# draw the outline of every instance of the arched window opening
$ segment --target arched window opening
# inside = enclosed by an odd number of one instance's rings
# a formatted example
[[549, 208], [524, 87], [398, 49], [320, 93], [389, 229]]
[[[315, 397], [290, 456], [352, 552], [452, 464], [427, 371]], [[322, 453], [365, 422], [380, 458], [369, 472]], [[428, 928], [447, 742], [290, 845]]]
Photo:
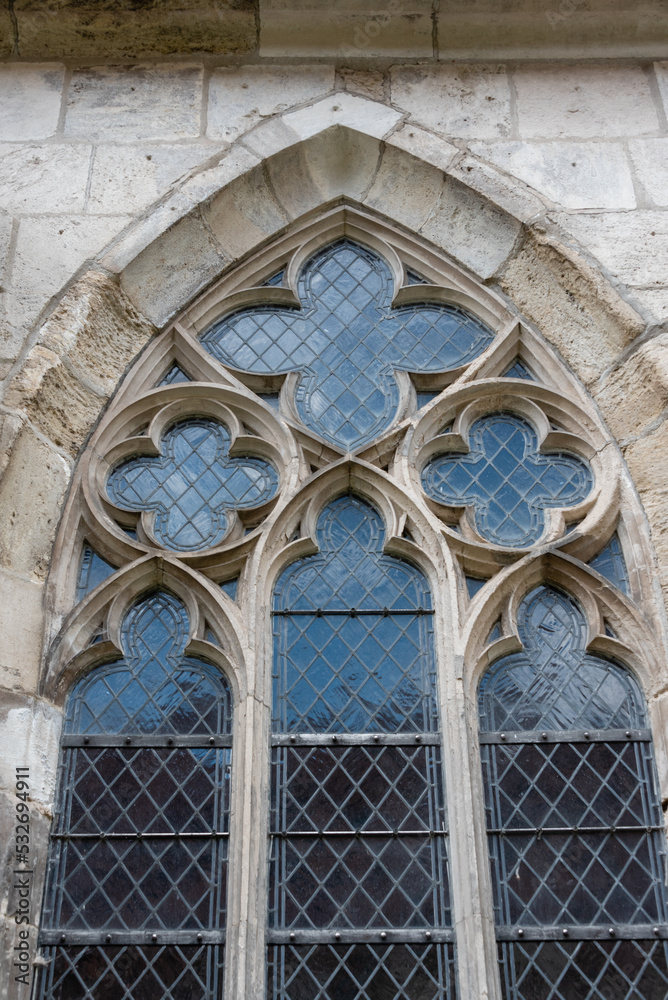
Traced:
[[586, 653], [587, 624], [575, 601], [560, 591], [543, 586], [528, 595], [520, 607], [517, 624], [524, 651], [501, 658], [483, 677], [479, 690], [480, 733], [488, 838], [503, 994], [506, 1000], [571, 1000], [574, 996], [610, 1000], [657, 1000], [668, 992], [668, 931], [664, 869], [664, 833], [645, 704], [636, 681], [622, 665]]
[[407, 1000], [454, 997], [454, 952], [447, 871], [446, 822], [434, 666], [431, 594], [421, 573], [406, 562], [383, 554], [385, 530], [379, 514], [363, 500], [348, 494], [330, 503], [322, 512], [316, 529], [320, 553], [292, 564], [277, 581], [274, 598], [274, 717], [273, 721], [269, 928], [269, 995], [278, 1000], [390, 996]]
[[183, 654], [189, 637], [189, 619], [182, 601], [161, 590], [141, 599], [129, 610], [121, 629], [124, 659], [95, 668], [76, 684], [69, 697], [61, 747], [60, 782], [50, 845], [48, 873], [40, 935], [46, 961], [36, 995], [42, 1000], [69, 1000], [74, 997], [180, 1000], [185, 997], [219, 998], [222, 985], [225, 926], [231, 737], [231, 699], [228, 685], [216, 667]]

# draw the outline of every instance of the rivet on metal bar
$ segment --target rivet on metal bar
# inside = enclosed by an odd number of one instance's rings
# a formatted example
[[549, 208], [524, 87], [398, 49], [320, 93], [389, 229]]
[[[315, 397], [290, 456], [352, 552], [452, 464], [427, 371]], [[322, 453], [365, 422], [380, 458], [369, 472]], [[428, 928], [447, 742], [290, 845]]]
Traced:
[[524, 933], [524, 930], [520, 928], [517, 932], [518, 936], [519, 937], [523, 937]]
[[542, 732], [541, 737], [543, 740], [547, 740], [547, 734], [546, 732]]
[[613, 937], [615, 935], [615, 931], [614, 928], [610, 927], [608, 930], [608, 932], [609, 936]]
[[215, 741], [214, 737], [213, 736], [209, 738], [209, 743], [212, 745], [214, 745]]
[[296, 937], [295, 933], [293, 932], [291, 932], [289, 936], [291, 941], [294, 941]]
[[425, 934], [425, 938], [428, 940], [432, 939], [431, 938], [431, 933], [430, 931], [426, 931]]
[[380, 934], [381, 940], [385, 940], [387, 937], [387, 936], [386, 932], [382, 931]]
[[564, 928], [562, 931], [562, 934], [564, 937], [568, 937], [569, 933], [568, 929]]
[[155, 933], [151, 935], [151, 939], [153, 942], [157, 942], [157, 933], [156, 935]]
[[197, 939], [198, 943], [201, 943], [203, 939], [203, 937], [201, 933], [198, 933], [197, 935]]
[[111, 943], [111, 939], [112, 940], [111, 934], [107, 934], [105, 938], [105, 940], [107, 944]]
[[340, 940], [341, 936], [340, 932], [335, 932], [334, 936], [336, 941]]
[[125, 743], [128, 745], [132, 744], [131, 743], [131, 739], [128, 735], [125, 739]]

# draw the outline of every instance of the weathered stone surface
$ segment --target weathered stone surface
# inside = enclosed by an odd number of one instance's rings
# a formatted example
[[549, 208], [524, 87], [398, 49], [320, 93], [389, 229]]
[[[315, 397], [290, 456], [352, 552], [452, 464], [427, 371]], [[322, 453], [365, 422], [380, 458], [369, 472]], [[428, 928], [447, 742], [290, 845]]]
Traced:
[[388, 145], [395, 146], [402, 149], [442, 170], [446, 170], [457, 156], [461, 155], [460, 149], [455, 145], [412, 123], [407, 123], [391, 133], [385, 140]]
[[85, 5], [76, 0], [14, 0], [21, 55], [27, 59], [59, 58], [87, 62], [99, 59], [102, 52], [110, 60], [129, 61], [149, 56], [178, 55], [204, 52], [235, 55], [251, 51], [256, 46], [257, 32], [254, 0], [144, 0], [139, 4], [132, 0], [111, 3], [107, 0], [86, 0]]
[[444, 186], [438, 206], [420, 232], [484, 279], [491, 277], [506, 259], [512, 250], [520, 231], [519, 223], [452, 178], [448, 178]]
[[44, 623], [43, 586], [0, 571], [0, 633], [4, 637], [0, 649], [0, 689], [35, 693], [37, 687]]
[[101, 274], [91, 273], [71, 289], [40, 332], [39, 342], [29, 355], [21, 371], [8, 386], [4, 401], [8, 408], [26, 415], [37, 429], [67, 453], [75, 455], [126, 368], [153, 333], [153, 328], [136, 310], [114, 282]]
[[387, 134], [401, 119], [401, 114], [393, 109], [378, 103], [346, 93], [338, 93], [299, 110], [286, 114], [283, 119], [284, 124], [294, 131], [302, 140], [333, 126], [340, 125], [380, 138]]
[[668, 318], [668, 287], [651, 289], [643, 289], [633, 288], [632, 291], [634, 297], [641, 306], [648, 310], [651, 317], [658, 322], [665, 322]]
[[644, 343], [601, 381], [594, 389], [593, 394], [612, 432], [620, 444], [631, 441], [662, 416], [668, 405], [668, 334], [662, 334]]
[[48, 567], [52, 547], [64, 497], [70, 479], [71, 469], [69, 463], [30, 427], [25, 426], [16, 441], [8, 464], [0, 483], [0, 565], [14, 573], [38, 581], [44, 580]]
[[141, 253], [124, 269], [121, 279], [122, 287], [136, 306], [151, 322], [160, 328], [178, 309], [183, 307], [196, 293], [221, 272], [228, 260], [214, 239], [208, 226], [204, 225], [198, 215], [185, 217], [163, 233]]
[[668, 60], [654, 63], [654, 72], [658, 83], [659, 89], [663, 103], [665, 112], [668, 116]]
[[147, 139], [177, 140], [199, 136], [200, 128], [203, 72], [200, 65], [169, 64], [121, 69], [110, 67], [100, 67], [74, 72], [69, 89], [64, 134], [73, 138], [92, 138], [107, 142], [113, 139], [129, 142]]
[[0, 90], [2, 94], [3, 110], [0, 119], [0, 141], [23, 141], [47, 138], [55, 133], [59, 120], [65, 71], [63, 66], [55, 64], [34, 66], [11, 63], [0, 66]]
[[639, 210], [632, 213], [604, 213], [592, 215], [556, 215], [556, 220], [566, 231], [570, 231], [583, 246], [617, 277], [624, 282], [637, 285], [664, 285], [666, 281], [666, 261], [668, 253], [668, 213], [648, 210]]
[[624, 449], [623, 453], [635, 486], [638, 491], [649, 521], [652, 541], [657, 556], [659, 577], [664, 596], [664, 600], [668, 603], [668, 478], [666, 474], [665, 456], [668, 452], [668, 421], [664, 420], [653, 432], [642, 437]]
[[510, 94], [505, 68], [501, 66], [451, 65], [450, 66], [396, 66], [391, 72], [391, 98], [393, 104], [410, 113], [415, 120], [449, 138], [491, 139], [508, 137], [511, 131], [510, 110]]
[[529, 319], [535, 323], [548, 340], [561, 354], [576, 374], [586, 385], [591, 386], [643, 328], [642, 320], [597, 273], [564, 247], [555, 246], [533, 234], [529, 234], [518, 252], [510, 259], [500, 278], [501, 287]]
[[[2, 144], [0, 148], [0, 205], [8, 211], [20, 213], [81, 213], [84, 209], [87, 182], [90, 165], [92, 147], [86, 144], [76, 146], [63, 144], [34, 146], [13, 144], [9, 145]], [[118, 201], [114, 213], [118, 210]]]
[[10, 793], [15, 792], [16, 766], [30, 765], [30, 793], [33, 810], [41, 807], [50, 811], [53, 800], [61, 724], [61, 714], [56, 708], [43, 702], [17, 694], [7, 692], [3, 694], [0, 717], [5, 738], [0, 743], [0, 788]]
[[0, 283], [4, 284], [5, 281], [9, 258], [10, 245], [12, 230], [12, 218], [8, 215], [0, 213]]
[[517, 100], [517, 112], [520, 136], [524, 138], [586, 138], [652, 134], [659, 126], [648, 82], [641, 68], [637, 66], [565, 65], [520, 65], [514, 72]]
[[668, 138], [657, 138], [653, 139], [636, 140], [629, 143], [629, 149], [636, 176], [645, 194], [648, 203], [660, 207], [668, 207]]
[[463, 155], [448, 169], [451, 175], [489, 200], [494, 204], [522, 222], [529, 222], [544, 214], [546, 205], [534, 192], [504, 173], [496, 167], [469, 155]]
[[305, 155], [310, 173], [324, 201], [344, 195], [354, 200], [362, 200], [372, 182], [379, 163], [381, 145], [374, 137], [346, 128], [333, 127], [309, 140], [305, 145]]
[[223, 190], [203, 211], [203, 217], [226, 255], [231, 258], [241, 255], [271, 234], [283, 228], [287, 221], [266, 181], [261, 167], [256, 167]]
[[12, 290], [20, 298], [24, 296], [31, 297], [41, 303], [40, 308], [53, 296], [87, 259], [95, 257], [111, 239], [121, 231], [130, 220], [127, 216], [88, 217], [63, 216], [24, 218], [20, 222], [12, 275]]
[[430, 0], [412, 0], [408, 3], [379, 5], [376, 1], [361, 3], [351, 0], [327, 6], [316, 0], [298, 0], [287, 5], [280, 0], [261, 0], [260, 55], [265, 56], [335, 56], [341, 58], [373, 57], [377, 55], [393, 57], [430, 57], [433, 52], [431, 5]]
[[126, 213], [139, 213], [166, 193], [172, 185], [181, 180], [198, 165], [211, 156], [211, 149], [202, 145], [142, 145], [138, 148], [128, 148], [124, 146], [98, 146], [95, 151], [87, 209], [90, 213], [116, 214], [120, 205]]
[[378, 171], [364, 203], [386, 214], [391, 214], [393, 219], [415, 230], [421, 229], [431, 215], [437, 210], [444, 182], [442, 171], [418, 160], [391, 146], [386, 146]]
[[232, 140], [258, 123], [264, 118], [314, 99], [334, 88], [334, 70], [332, 66], [293, 66], [251, 65], [247, 66], [218, 68], [213, 71], [209, 84], [207, 131], [208, 137]]
[[636, 204], [632, 177], [625, 150], [621, 143], [595, 143], [591, 142], [569, 143], [536, 143], [515, 142], [489, 144], [473, 143], [470, 149], [473, 153], [495, 164], [510, 174], [520, 179], [561, 207], [569, 209], [601, 208], [614, 209], [632, 209]]
[[346, 91], [375, 100], [382, 101], [384, 97], [384, 76], [382, 72], [373, 70], [360, 70], [348, 68], [341, 68], [338, 72], [339, 77]]

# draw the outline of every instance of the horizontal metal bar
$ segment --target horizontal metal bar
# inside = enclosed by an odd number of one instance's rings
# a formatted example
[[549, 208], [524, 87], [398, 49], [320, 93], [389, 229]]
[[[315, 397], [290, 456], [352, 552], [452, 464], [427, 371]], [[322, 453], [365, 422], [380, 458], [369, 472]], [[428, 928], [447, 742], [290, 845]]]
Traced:
[[352, 839], [370, 837], [378, 837], [393, 838], [411, 836], [429, 837], [440, 836], [448, 836], [449, 830], [431, 830], [427, 829], [415, 830], [363, 830], [336, 831], [332, 830], [280, 831], [270, 831], [268, 835], [287, 839], [294, 838], [345, 838]]
[[398, 615], [405, 616], [416, 616], [433, 615], [435, 610], [420, 608], [410, 609], [358, 609], [354, 608], [346, 609], [324, 609], [320, 608], [309, 610], [288, 609], [271, 611], [274, 617], [295, 617], [299, 616], [316, 617], [334, 616], [355, 618], [364, 616], [391, 617]]
[[183, 747], [195, 749], [205, 748], [219, 748], [232, 747], [232, 735], [219, 735], [211, 736], [193, 735], [189, 736], [179, 735], [167, 735], [151, 736], [135, 734], [126, 736], [118, 735], [70, 735], [63, 736], [62, 745], [66, 747], [141, 747], [172, 748]]
[[364, 930], [352, 929], [330, 930], [268, 930], [267, 935], [267, 943], [277, 945], [308, 945], [321, 944], [342, 945], [363, 943], [382, 944], [424, 944], [448, 942], [454, 941], [454, 931], [450, 928], [430, 928], [425, 930], [411, 929]]
[[63, 833], [50, 833], [51, 839], [60, 840], [94, 839], [101, 840], [142, 840], [166, 838], [174, 840], [180, 839], [215, 838], [228, 838], [230, 833], [221, 831], [191, 832], [142, 832], [97, 832]]
[[551, 827], [535, 828], [531, 827], [519, 828], [489, 828], [486, 832], [490, 835], [496, 835], [504, 837], [515, 835], [530, 836], [540, 836], [550, 834], [603, 834], [614, 835], [620, 833], [647, 833], [663, 831], [665, 826], [622, 825], [613, 827], [603, 826], [575, 827]]
[[119, 946], [128, 945], [157, 946], [178, 944], [187, 945], [208, 944], [221, 944], [225, 942], [225, 930], [203, 930], [199, 931], [187, 930], [115, 930], [111, 931], [97, 930], [48, 930], [44, 929], [39, 932], [38, 942], [40, 946], [80, 946], [84, 945], [95, 946]]
[[271, 738], [271, 746], [380, 746], [384, 745], [401, 746], [418, 745], [416, 744], [441, 746], [441, 736], [437, 733], [397, 733], [390, 734], [350, 733], [317, 734], [311, 733], [296, 733], [292, 734], [273, 734]]
[[607, 743], [618, 742], [651, 742], [651, 733], [649, 729], [623, 730], [610, 730], [538, 731], [479, 733], [479, 744], [550, 743], [603, 742]]
[[611, 940], [616, 938], [637, 940], [658, 939], [668, 940], [668, 924], [646, 925], [632, 925], [605, 924], [590, 926], [565, 925], [546, 927], [526, 926], [522, 927], [508, 926], [497, 926], [496, 931], [497, 941], [531, 940], [535, 941], [552, 940]]

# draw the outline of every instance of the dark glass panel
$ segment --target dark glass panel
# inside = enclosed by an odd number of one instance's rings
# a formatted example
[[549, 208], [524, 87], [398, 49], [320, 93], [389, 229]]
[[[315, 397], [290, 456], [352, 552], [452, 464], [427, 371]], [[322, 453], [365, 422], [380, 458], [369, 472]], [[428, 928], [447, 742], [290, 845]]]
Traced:
[[122, 510], [154, 512], [152, 530], [159, 543], [176, 551], [195, 551], [219, 544], [227, 533], [230, 521], [227, 512], [260, 506], [275, 495], [279, 482], [276, 470], [267, 460], [250, 456], [229, 457], [230, 433], [225, 425], [213, 420], [201, 418], [178, 421], [164, 433], [160, 456], [135, 456], [113, 467], [107, 481], [107, 492], [111, 501]]
[[385, 945], [356, 944], [338, 945], [269, 946], [268, 1000], [455, 1000], [457, 994], [454, 970], [454, 947], [448, 944], [418, 945], [399, 944]]
[[605, 547], [589, 562], [590, 566], [611, 582], [623, 592], [628, 595], [630, 591], [628, 572], [618, 535], [615, 533]]
[[503, 372], [501, 377], [510, 378], [516, 378], [535, 381], [535, 377], [526, 364], [517, 356], [513, 362], [507, 370]]
[[400, 395], [393, 371], [436, 372], [454, 369], [478, 356], [490, 344], [494, 333], [478, 319], [456, 306], [430, 302], [391, 309], [395, 283], [387, 263], [374, 252], [346, 239], [323, 249], [305, 263], [298, 281], [298, 292], [303, 308], [249, 307], [224, 317], [202, 335], [202, 345], [224, 364], [261, 375], [295, 371], [303, 373], [296, 395], [297, 410], [304, 423], [318, 434], [346, 450], [361, 447], [389, 427], [396, 413]]
[[166, 373], [162, 379], [158, 384], [161, 386], [192, 381], [192, 380], [181, 367], [178, 363], [174, 363]]
[[566, 453], [540, 454], [536, 429], [523, 418], [506, 412], [483, 416], [472, 425], [469, 435], [470, 450], [467, 454], [449, 453], [438, 455], [428, 461], [422, 472], [422, 485], [428, 496], [446, 505], [473, 506], [475, 510], [475, 525], [481, 536], [498, 545], [522, 547], [538, 542], [545, 528], [545, 509], [578, 505], [590, 492], [593, 484], [591, 469], [580, 457]]
[[84, 543], [77, 587], [76, 600], [79, 601], [117, 570], [100, 556], [96, 552], [88, 543]]

